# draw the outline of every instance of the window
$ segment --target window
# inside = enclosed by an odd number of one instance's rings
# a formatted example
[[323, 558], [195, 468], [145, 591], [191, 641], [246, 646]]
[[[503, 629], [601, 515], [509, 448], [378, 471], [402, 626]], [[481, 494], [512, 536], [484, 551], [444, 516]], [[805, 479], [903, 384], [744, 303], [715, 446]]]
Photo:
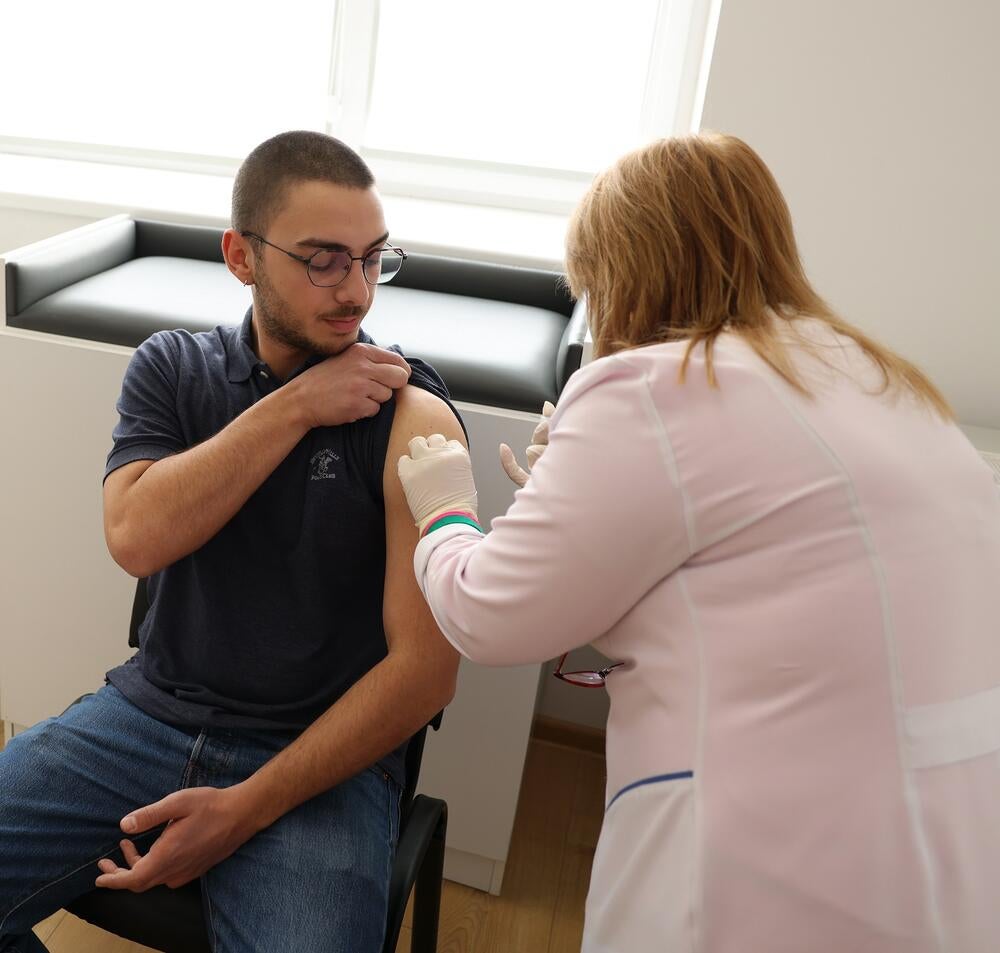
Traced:
[[416, 44], [412, 38], [419, 35], [426, 5], [406, 0], [383, 0], [378, 24], [374, 78], [364, 144], [378, 150], [553, 169], [588, 172], [608, 164], [639, 129], [646, 71], [658, 4], [649, 0], [629, 0], [589, 5], [601, 15], [581, 15], [587, 6], [576, 0], [507, 0], [502, 4], [443, 0], [449, 30], [432, 31]]
[[[183, 164], [226, 167], [279, 128], [323, 128], [326, 112], [335, 4], [306, 0], [249, 0], [237, 6], [200, 0], [175, 0], [151, 5], [130, 0], [49, 0], [41, 3], [5, 4], [3, 22], [5, 52], [0, 59], [0, 136], [0, 150], [10, 151], [11, 144], [51, 152], [143, 162], [158, 158]], [[62, 143], [78, 146], [60, 151]]]
[[357, 147], [373, 166], [384, 191], [556, 212], [570, 208], [594, 173], [628, 149], [657, 136], [688, 130], [697, 119], [699, 81], [718, 0], [521, 0], [486, 5], [457, 0], [247, 0], [238, 7], [192, 0], [150, 6], [129, 0], [52, 0], [44, 5], [16, 4], [4, 13], [5, 55], [0, 62], [0, 83], [4, 90], [0, 150], [229, 173], [256, 143], [285, 128], [309, 128], [332, 132]]

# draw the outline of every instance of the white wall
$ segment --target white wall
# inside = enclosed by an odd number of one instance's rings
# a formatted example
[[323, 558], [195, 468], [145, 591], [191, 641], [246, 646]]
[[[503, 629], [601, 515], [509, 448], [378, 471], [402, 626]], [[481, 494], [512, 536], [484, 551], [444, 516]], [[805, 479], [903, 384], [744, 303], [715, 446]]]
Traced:
[[93, 221], [93, 219], [73, 215], [22, 209], [14, 207], [0, 207], [0, 254], [72, 229]]
[[1000, 267], [1000, 5], [992, 0], [826, 0], [723, 0], [715, 51], [707, 89], [703, 126], [744, 137], [772, 168], [790, 204], [807, 269], [818, 289], [841, 314], [922, 366], [945, 391], [963, 423], [1000, 428], [1000, 298], [996, 288]]

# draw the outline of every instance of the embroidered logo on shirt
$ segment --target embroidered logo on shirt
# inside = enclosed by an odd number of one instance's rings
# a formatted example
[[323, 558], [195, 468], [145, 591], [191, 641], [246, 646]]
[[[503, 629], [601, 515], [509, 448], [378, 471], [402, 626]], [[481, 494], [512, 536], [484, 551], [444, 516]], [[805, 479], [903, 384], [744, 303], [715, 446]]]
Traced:
[[330, 449], [324, 449], [313, 455], [310, 461], [311, 465], [311, 480], [332, 479], [336, 479], [336, 473], [331, 471], [332, 463], [340, 461], [340, 457]]

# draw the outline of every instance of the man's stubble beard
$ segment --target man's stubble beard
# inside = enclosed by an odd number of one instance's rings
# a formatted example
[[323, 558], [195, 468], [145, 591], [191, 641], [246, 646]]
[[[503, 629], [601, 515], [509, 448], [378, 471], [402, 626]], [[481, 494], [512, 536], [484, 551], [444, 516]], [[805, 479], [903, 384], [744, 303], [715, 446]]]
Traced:
[[[258, 264], [254, 278], [255, 291], [254, 298], [254, 309], [262, 330], [271, 340], [284, 346], [316, 356], [328, 357], [340, 353], [356, 341], [351, 341], [343, 345], [323, 345], [312, 339], [297, 326], [286, 301], [275, 291], [262, 267]], [[329, 317], [354, 317], [362, 310], [356, 307], [336, 309], [323, 316]]]

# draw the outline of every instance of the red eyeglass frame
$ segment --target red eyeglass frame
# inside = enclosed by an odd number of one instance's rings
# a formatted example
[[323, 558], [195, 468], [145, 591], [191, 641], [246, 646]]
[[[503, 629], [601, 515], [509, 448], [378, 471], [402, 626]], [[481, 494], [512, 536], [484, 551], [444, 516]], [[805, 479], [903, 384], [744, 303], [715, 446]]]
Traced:
[[590, 688], [604, 688], [608, 674], [615, 669], [624, 665], [624, 662], [616, 662], [603, 669], [595, 671], [581, 671], [563, 672], [562, 667], [570, 652], [566, 652], [560, 657], [552, 676], [577, 687]]

